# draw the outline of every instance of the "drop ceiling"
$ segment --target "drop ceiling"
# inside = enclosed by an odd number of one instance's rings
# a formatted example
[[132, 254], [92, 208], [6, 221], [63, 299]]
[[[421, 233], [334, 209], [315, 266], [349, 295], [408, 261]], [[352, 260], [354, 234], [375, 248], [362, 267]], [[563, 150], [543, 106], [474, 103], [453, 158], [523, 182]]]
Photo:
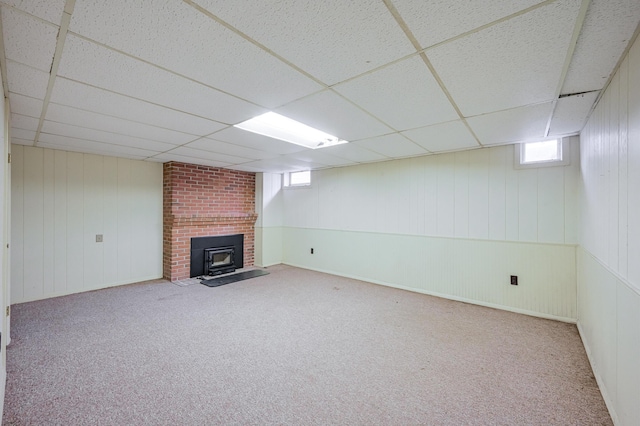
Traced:
[[[256, 172], [275, 172], [343, 166], [577, 134], [637, 31], [640, 20], [639, 0], [429, 0], [326, 0], [315, 2], [296, 0], [0, 0], [2, 35], [0, 59], [11, 110], [10, 140], [16, 144], [161, 162], [178, 161]], [[313, 150], [239, 130], [232, 125], [271, 110], [347, 140], [349, 144]]]

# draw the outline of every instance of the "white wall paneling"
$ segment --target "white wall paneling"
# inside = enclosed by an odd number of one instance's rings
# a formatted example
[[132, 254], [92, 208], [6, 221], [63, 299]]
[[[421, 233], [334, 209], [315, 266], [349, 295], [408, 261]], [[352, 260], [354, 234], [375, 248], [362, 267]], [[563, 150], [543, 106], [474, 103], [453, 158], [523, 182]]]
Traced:
[[264, 267], [282, 263], [282, 221], [283, 215], [282, 190], [282, 175], [269, 173], [256, 173], [256, 212], [258, 215], [255, 226], [255, 264]]
[[[513, 166], [513, 146], [498, 146], [484, 149], [313, 171], [311, 187], [306, 188], [286, 189], [282, 190], [283, 222], [277, 224], [292, 227], [329, 229], [401, 234], [528, 242], [575, 244], [574, 217], [567, 216], [575, 213], [575, 197], [565, 195], [576, 193], [579, 165], [576, 160], [567, 166], [515, 170]], [[577, 144], [577, 138], [572, 138], [571, 145]]]
[[594, 110], [581, 134], [581, 177], [579, 188], [579, 202], [580, 224], [578, 231], [580, 246], [577, 257], [578, 325], [595, 374], [610, 412], [617, 425], [635, 425], [640, 417], [640, 326], [640, 216], [640, 86], [635, 82], [640, 81], [640, 42], [636, 41]]
[[[567, 231], [576, 218], [566, 218], [567, 212], [575, 213], [575, 197], [565, 197], [567, 191], [576, 193], [578, 162], [566, 166], [519, 170], [513, 168], [513, 146], [499, 146], [491, 148], [316, 171], [312, 172], [312, 185], [307, 188], [281, 190], [283, 209], [282, 258], [285, 263], [492, 306], [567, 320], [575, 320], [575, 231]], [[517, 288], [509, 285], [510, 274], [519, 275], [521, 283]], [[546, 257], [555, 252], [557, 257]]]
[[[14, 145], [13, 150], [12, 187], [12, 229], [15, 237], [12, 246], [12, 304], [162, 277], [162, 164]], [[103, 235], [103, 243], [95, 242], [98, 234]]]
[[[283, 227], [283, 259], [287, 264], [410, 290], [538, 316], [572, 322], [576, 319], [575, 246], [567, 245], [494, 241], [336, 230]], [[519, 276], [519, 286], [511, 286], [509, 280], [511, 274]], [[310, 254], [310, 248], [314, 248], [314, 254]]]
[[9, 248], [11, 240], [10, 222], [11, 186], [10, 164], [8, 158], [10, 154], [9, 129], [10, 106], [7, 98], [0, 102], [0, 154], [2, 158], [0, 162], [0, 184], [3, 194], [0, 198], [0, 244], [2, 255], [0, 262], [0, 280], [1, 284], [0, 295], [0, 312], [2, 312], [0, 324], [0, 330], [2, 337], [0, 344], [0, 413], [3, 413], [6, 379], [6, 347], [10, 340], [10, 315], [4, 315], [5, 307], [10, 305], [10, 256]]

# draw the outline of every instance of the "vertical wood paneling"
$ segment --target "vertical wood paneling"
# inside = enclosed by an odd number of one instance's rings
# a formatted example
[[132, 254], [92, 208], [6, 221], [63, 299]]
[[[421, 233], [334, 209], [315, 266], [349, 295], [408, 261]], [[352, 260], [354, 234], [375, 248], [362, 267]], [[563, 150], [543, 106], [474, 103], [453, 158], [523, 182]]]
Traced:
[[10, 245], [11, 251], [11, 301], [24, 300], [24, 192], [24, 146], [20, 145], [12, 145], [12, 158], [11, 171], [12, 175], [11, 184], [11, 241]]
[[506, 240], [513, 241], [520, 241], [519, 228], [520, 230], [519, 203], [519, 181], [518, 176], [520, 171], [516, 171], [513, 166], [514, 156], [514, 149], [517, 149], [517, 145], [512, 146], [508, 146], [507, 163], [505, 171], [505, 195], [506, 199], [505, 222], [505, 234]]
[[467, 238], [469, 234], [469, 151], [462, 151], [454, 154], [455, 162], [455, 185], [454, 216], [455, 220], [454, 227], [454, 236], [462, 238]]
[[621, 282], [617, 281], [617, 336], [618, 347], [616, 353], [617, 376], [616, 380], [617, 386], [616, 394], [618, 399], [616, 403], [616, 410], [619, 424], [626, 425], [633, 425], [640, 417], [640, 368], [638, 361], [638, 354], [640, 354], [640, 313], [640, 295]]
[[609, 265], [613, 268], [617, 268], [619, 263], [619, 190], [619, 108], [619, 93], [620, 85], [619, 74], [616, 73], [607, 91], [610, 93], [610, 102], [608, 106], [608, 115], [607, 128], [605, 132], [608, 136], [608, 151], [607, 156], [609, 160], [609, 179], [607, 191], [609, 195], [608, 218], [609, 229], [607, 230], [609, 259]]
[[133, 235], [133, 254], [132, 275], [137, 276], [144, 276], [147, 271], [157, 271], [161, 274], [162, 266], [162, 174], [157, 172], [159, 169], [155, 163], [139, 162], [132, 170], [132, 182], [136, 182], [136, 195], [133, 200], [132, 213], [134, 218]]
[[558, 184], [563, 182], [565, 173], [564, 168], [560, 167], [550, 167], [537, 174], [538, 180], [538, 235], [537, 240], [540, 242], [564, 243], [564, 226], [565, 222], [564, 201], [564, 185]]
[[519, 226], [518, 233], [520, 241], [537, 241], [538, 203], [538, 169], [525, 169], [518, 172], [518, 210]]
[[104, 198], [103, 175], [104, 174], [103, 157], [95, 155], [84, 154], [84, 200], [83, 211], [84, 231], [83, 235], [84, 247], [84, 268], [86, 272], [84, 278], [83, 286], [90, 289], [101, 288], [104, 284], [104, 266], [103, 262], [104, 252], [104, 243], [100, 243], [96, 241], [96, 236], [101, 233], [104, 239], [103, 217], [104, 213], [104, 206], [103, 202]]
[[[568, 320], [575, 318], [576, 310], [575, 275], [575, 250], [573, 246], [544, 244], [523, 244], [515, 242], [505, 242], [363, 232], [285, 227], [283, 231], [283, 261], [288, 264], [439, 295], [455, 299]], [[508, 276], [515, 271], [521, 276], [524, 284], [515, 289], [509, 285]], [[308, 249], [310, 243], [316, 248], [316, 254], [310, 255]], [[385, 249], [389, 247], [404, 247], [406, 251]], [[371, 259], [384, 259], [373, 263]]]
[[628, 88], [628, 57], [622, 63], [618, 72], [620, 76], [619, 105], [619, 146], [618, 159], [619, 169], [618, 210], [619, 214], [618, 227], [618, 258], [619, 262], [618, 267], [618, 274], [626, 279], [628, 268], [628, 184]]
[[119, 232], [117, 240], [117, 262], [118, 282], [123, 282], [129, 277], [133, 275], [132, 269], [133, 247], [132, 249], [134, 234], [133, 235], [134, 217], [132, 207], [135, 192], [131, 186], [132, 178], [132, 169], [135, 163], [131, 160], [119, 158], [117, 161], [117, 227]]
[[[14, 146], [12, 178], [12, 233], [12, 303], [16, 303], [160, 277], [162, 272], [162, 166], [158, 164], [30, 147]], [[96, 234], [103, 234], [104, 242], [99, 244], [95, 240]], [[132, 244], [138, 244], [139, 250], [131, 250]], [[125, 164], [124, 170], [117, 166]], [[135, 263], [138, 269], [130, 268]], [[130, 243], [127, 251], [126, 241]]]
[[578, 196], [580, 177], [580, 171], [579, 167], [580, 161], [580, 146], [578, 137], [571, 137], [568, 142], [569, 146], [572, 167], [563, 167], [564, 171], [564, 210], [565, 214], [564, 221], [564, 242], [568, 244], [578, 244], [578, 223], [579, 219], [578, 200]]
[[85, 251], [84, 226], [84, 155], [77, 153], [67, 153], [67, 236], [66, 240], [67, 244], [66, 250], [67, 254], [67, 291], [74, 292], [79, 292], [83, 290], [84, 284], [84, 255]]
[[468, 207], [469, 213], [469, 237], [479, 239], [489, 239], [489, 183], [490, 155], [489, 150], [485, 149], [469, 151], [469, 203]]
[[408, 203], [409, 227], [406, 233], [410, 233], [418, 235], [424, 235], [424, 231], [425, 203], [424, 160], [420, 158], [414, 158], [409, 161], [409, 175], [406, 181], [409, 187], [410, 193]]
[[67, 268], [68, 264], [67, 241], [67, 170], [67, 153], [63, 151], [55, 150], [54, 155], [54, 217], [54, 294], [64, 294], [67, 289]]
[[104, 283], [111, 283], [118, 282], [118, 252], [117, 254], [119, 236], [118, 229], [118, 159], [114, 157], [103, 157], [103, 220], [102, 227], [104, 238], [102, 245], [103, 247], [103, 275]]
[[488, 238], [494, 240], [504, 240], [506, 236], [506, 167], [511, 165], [507, 160], [507, 149], [488, 149], [490, 158], [489, 171], [489, 183], [488, 196], [489, 214], [488, 221], [489, 234]]
[[455, 163], [453, 155], [437, 155], [436, 177], [437, 181], [437, 224], [436, 235], [441, 236], [453, 236], [455, 223]]
[[50, 295], [55, 294], [55, 266], [54, 262], [55, 238], [55, 170], [54, 151], [46, 149], [43, 153], [43, 227], [43, 255], [42, 259], [43, 269], [43, 291], [45, 295]]
[[636, 41], [591, 116], [581, 135], [581, 162], [580, 209], [581, 223], [579, 239], [582, 245], [578, 250], [578, 325], [602, 393], [614, 419], [620, 424], [634, 424], [640, 416], [640, 364], [637, 357], [640, 352], [640, 315], [640, 243], [640, 85], [640, 42]]
[[628, 91], [629, 89], [628, 104], [628, 177], [627, 183], [628, 187], [628, 241], [628, 280], [640, 289], [640, 242], [640, 83], [640, 43], [636, 41], [629, 54]]
[[43, 190], [44, 181], [43, 168], [44, 155], [41, 149], [30, 147], [25, 147], [24, 168], [24, 209], [23, 213], [25, 222], [24, 233], [24, 251], [25, 255], [24, 268], [24, 297], [29, 298], [39, 297], [43, 292], [43, 276], [44, 272], [42, 260], [44, 255], [43, 236], [44, 211]]
[[437, 156], [424, 157], [424, 217], [421, 219], [424, 224], [424, 235], [437, 235], [438, 213], [438, 188], [437, 184], [438, 160]]

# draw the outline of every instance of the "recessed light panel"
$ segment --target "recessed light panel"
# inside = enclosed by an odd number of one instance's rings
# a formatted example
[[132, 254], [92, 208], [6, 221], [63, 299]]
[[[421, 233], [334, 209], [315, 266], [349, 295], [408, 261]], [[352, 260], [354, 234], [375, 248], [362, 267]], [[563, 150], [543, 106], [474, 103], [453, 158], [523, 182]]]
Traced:
[[347, 143], [347, 141], [321, 131], [289, 118], [273, 112], [268, 112], [233, 126], [241, 129], [262, 135], [302, 146], [313, 149], [322, 148]]

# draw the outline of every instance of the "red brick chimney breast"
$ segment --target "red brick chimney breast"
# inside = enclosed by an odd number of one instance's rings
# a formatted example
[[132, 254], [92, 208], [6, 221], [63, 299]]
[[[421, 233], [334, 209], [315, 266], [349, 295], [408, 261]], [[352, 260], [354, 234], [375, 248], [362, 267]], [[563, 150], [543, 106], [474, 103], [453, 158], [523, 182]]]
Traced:
[[163, 166], [163, 278], [173, 281], [189, 278], [190, 262], [190, 241], [192, 237], [244, 234], [244, 267], [253, 266], [254, 259], [255, 232], [254, 228], [257, 217], [255, 210], [255, 173], [245, 172], [177, 162], [167, 162]]

